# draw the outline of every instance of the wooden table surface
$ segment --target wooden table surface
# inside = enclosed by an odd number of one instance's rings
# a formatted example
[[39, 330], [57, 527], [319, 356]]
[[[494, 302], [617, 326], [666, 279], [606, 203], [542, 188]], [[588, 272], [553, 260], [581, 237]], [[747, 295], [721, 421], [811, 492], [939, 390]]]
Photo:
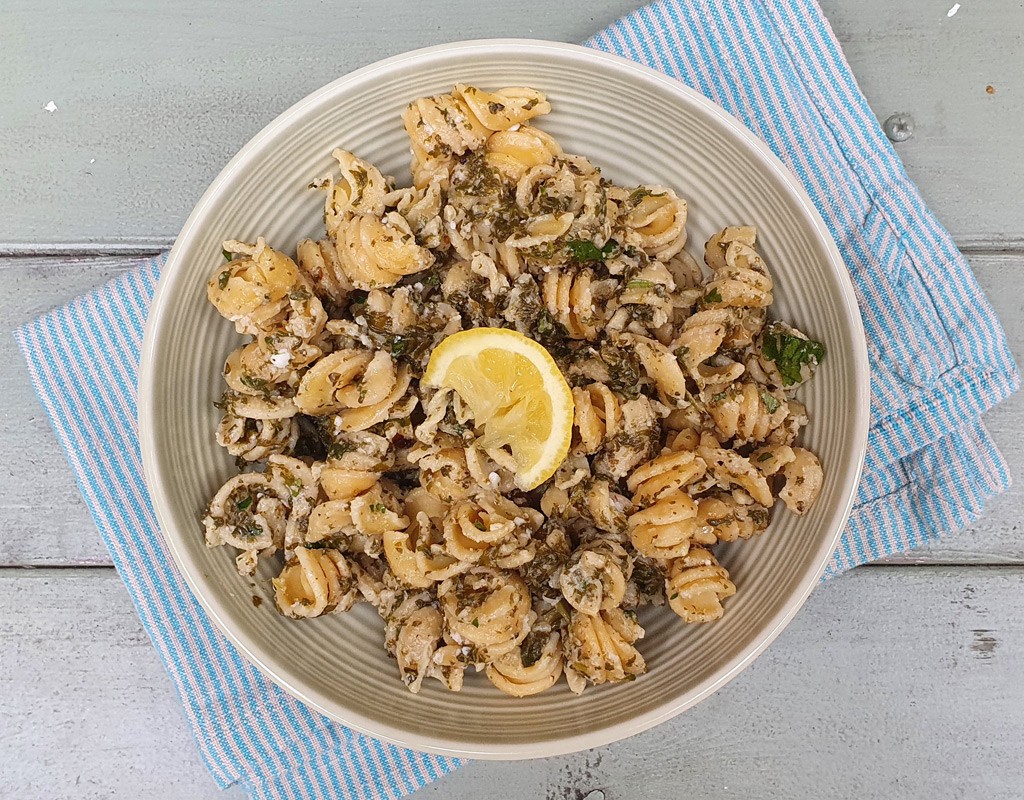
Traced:
[[[139, 257], [166, 248], [205, 187], [236, 150], [274, 116], [313, 89], [362, 64], [408, 49], [463, 38], [519, 35], [578, 42], [635, 6], [634, 0], [350, 2], [296, 1], [271, 9], [240, 0], [211, 4], [189, 0], [168, 4], [0, 0], [0, 303], [0, 361], [10, 368], [0, 387], [0, 521], [0, 798], [242, 798], [237, 787], [220, 794], [203, 768], [167, 679], [84, 507], [10, 335], [12, 328], [132, 267]], [[1018, 485], [992, 503], [977, 525], [931, 547], [841, 576], [817, 590], [791, 626], [751, 668], [707, 702], [646, 734], [592, 752], [534, 762], [473, 764], [417, 794], [423, 797], [607, 798], [1022, 798], [1024, 792], [1024, 546], [1020, 533], [1023, 490]], [[826, 2], [825, 11], [877, 116], [909, 112], [917, 125], [912, 138], [896, 146], [910, 174], [966, 254], [1000, 315], [1018, 361], [1024, 353], [1024, 4], [1007, 0], [962, 3], [954, 14], [951, 0]], [[1018, 478], [1024, 466], [1024, 399], [1018, 395], [988, 414], [986, 421]]]

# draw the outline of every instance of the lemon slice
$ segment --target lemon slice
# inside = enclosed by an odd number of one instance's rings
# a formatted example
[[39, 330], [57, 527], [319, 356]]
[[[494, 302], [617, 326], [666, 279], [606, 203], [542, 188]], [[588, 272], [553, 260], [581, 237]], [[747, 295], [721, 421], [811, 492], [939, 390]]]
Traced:
[[453, 334], [442, 341], [433, 351], [421, 382], [428, 386], [453, 389], [469, 407], [482, 434], [479, 443], [484, 449], [508, 447], [516, 464], [515, 484], [524, 490], [533, 489], [549, 478], [566, 457], [571, 441], [574, 407], [571, 391], [553, 358], [544, 347], [516, 331], [497, 328], [476, 328]]

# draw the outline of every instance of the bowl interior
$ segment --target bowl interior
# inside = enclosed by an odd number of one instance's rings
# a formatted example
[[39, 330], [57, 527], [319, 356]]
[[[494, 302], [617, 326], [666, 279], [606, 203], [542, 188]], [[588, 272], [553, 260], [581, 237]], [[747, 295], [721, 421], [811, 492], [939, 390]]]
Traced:
[[[150, 487], [161, 525], [191, 586], [218, 623], [257, 665], [292, 693], [352, 727], [410, 746], [459, 755], [503, 758], [553, 754], [607, 743], [666, 719], [705, 696], [745, 666], [791, 617], [817, 580], [847, 514], [863, 454], [866, 432], [866, 372], [863, 335], [849, 280], [819, 218], [787, 172], [730, 117], [670, 80], [625, 61], [570, 46], [533, 42], [486, 42], [444, 46], [388, 60], [348, 76], [302, 101], [256, 137], [229, 165], [204, 197], [183, 230], [169, 261], [147, 334], [141, 408], [143, 447]], [[237, 575], [230, 548], [206, 549], [198, 517], [212, 494], [234, 470], [233, 461], [214, 441], [223, 359], [241, 340], [205, 299], [205, 280], [219, 262], [222, 239], [264, 236], [274, 246], [290, 252], [298, 239], [321, 233], [322, 195], [305, 186], [332, 169], [331, 149], [343, 146], [407, 182], [409, 152], [399, 113], [412, 98], [448, 90], [457, 80], [489, 87], [529, 85], [547, 93], [554, 111], [537, 122], [569, 151], [586, 155], [615, 181], [661, 183], [672, 187], [689, 202], [689, 250], [699, 258], [706, 238], [726, 224], [753, 224], [776, 282], [774, 314], [827, 343], [829, 356], [801, 396], [812, 416], [803, 441], [821, 457], [826, 479], [819, 502], [803, 519], [779, 509], [767, 534], [721, 553], [739, 589], [722, 620], [709, 626], [686, 626], [664, 608], [642, 615], [647, 635], [640, 644], [650, 672], [632, 684], [591, 688], [578, 699], [561, 683], [556, 689], [522, 701], [504, 697], [481, 676], [469, 677], [461, 694], [451, 694], [432, 681], [415, 697], [404, 688], [382, 646], [382, 624], [371, 607], [300, 623], [286, 620], [275, 611], [265, 566], [255, 587]], [[254, 593], [267, 601], [254, 608]]]

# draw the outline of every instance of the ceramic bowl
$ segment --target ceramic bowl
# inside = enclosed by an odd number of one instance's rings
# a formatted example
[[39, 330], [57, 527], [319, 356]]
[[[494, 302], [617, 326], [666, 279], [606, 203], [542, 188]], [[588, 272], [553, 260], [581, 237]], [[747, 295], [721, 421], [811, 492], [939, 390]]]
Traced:
[[[497, 40], [449, 44], [393, 57], [351, 73], [298, 102], [252, 139], [228, 164], [194, 208], [174, 246], [152, 307], [144, 345], [139, 407], [142, 448], [149, 490], [167, 543], [193, 592], [222, 631], [267, 676], [304, 703], [359, 731], [405, 746], [455, 756], [504, 759], [555, 755], [610, 743], [664, 722], [711, 694], [751, 663], [790, 621], [818, 582], [848, 516], [865, 452], [868, 417], [868, 370], [864, 334], [851, 283], [835, 244], [803, 188], [765, 145], [727, 113], [684, 85], [637, 64], [581, 47], [539, 41]], [[563, 684], [531, 698], [513, 699], [498, 692], [482, 675], [469, 676], [461, 693], [449, 693], [432, 680], [415, 696], [404, 687], [382, 645], [382, 624], [372, 607], [362, 603], [351, 612], [298, 623], [276, 612], [269, 583], [270, 565], [263, 565], [254, 588], [236, 573], [231, 548], [207, 549], [199, 520], [208, 499], [235, 470], [233, 460], [214, 442], [222, 363], [241, 340], [206, 300], [205, 282], [221, 260], [221, 240], [266, 238], [273, 246], [290, 251], [298, 239], [321, 233], [323, 194], [306, 189], [309, 182], [332, 171], [331, 149], [346, 148], [408, 182], [409, 146], [399, 117], [404, 106], [416, 97], [445, 92], [457, 81], [489, 88], [526, 85], [546, 93], [554, 110], [536, 124], [556, 137], [567, 151], [586, 155], [616, 182], [668, 184], [689, 202], [689, 246], [696, 255], [710, 234], [729, 224], [753, 224], [776, 283], [773, 313], [828, 344], [828, 355], [816, 376], [800, 393], [812, 416], [803, 441], [821, 457], [825, 476], [823, 491], [810, 513], [800, 518], [780, 509], [766, 534], [720, 553], [738, 588], [720, 622], [688, 627], [663, 607], [641, 615], [647, 636], [639, 643], [650, 670], [634, 683], [593, 687], [577, 698]], [[254, 608], [254, 592], [266, 601]]]

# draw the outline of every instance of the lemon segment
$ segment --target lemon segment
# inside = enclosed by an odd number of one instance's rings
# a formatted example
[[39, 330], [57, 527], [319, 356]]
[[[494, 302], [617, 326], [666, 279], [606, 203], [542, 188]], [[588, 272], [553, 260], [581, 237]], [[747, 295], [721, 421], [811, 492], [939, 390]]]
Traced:
[[516, 484], [523, 490], [533, 489], [552, 476], [566, 456], [571, 442], [574, 408], [571, 391], [553, 358], [543, 346], [514, 330], [495, 328], [476, 328], [453, 334], [442, 341], [433, 351], [421, 382], [427, 386], [453, 389], [471, 410], [475, 423], [483, 431], [478, 444], [486, 449], [508, 447], [516, 465]]

